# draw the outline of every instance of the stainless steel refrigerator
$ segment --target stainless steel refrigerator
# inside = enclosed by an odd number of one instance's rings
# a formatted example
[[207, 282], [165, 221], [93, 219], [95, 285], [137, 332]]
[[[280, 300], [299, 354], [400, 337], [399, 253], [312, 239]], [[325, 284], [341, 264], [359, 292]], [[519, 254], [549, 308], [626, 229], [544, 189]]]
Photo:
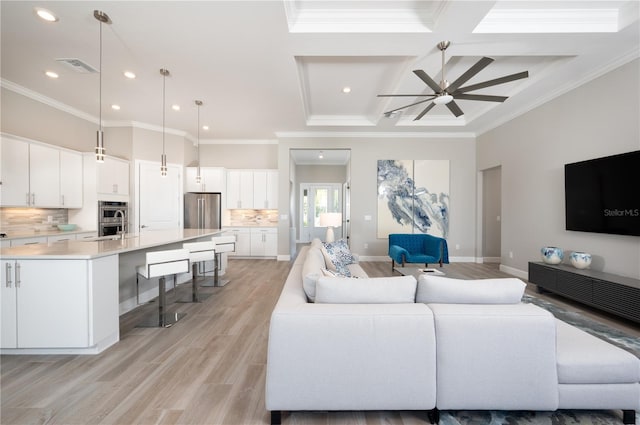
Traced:
[[190, 192], [184, 194], [184, 228], [206, 229], [217, 229], [221, 228], [221, 193], [210, 193]]

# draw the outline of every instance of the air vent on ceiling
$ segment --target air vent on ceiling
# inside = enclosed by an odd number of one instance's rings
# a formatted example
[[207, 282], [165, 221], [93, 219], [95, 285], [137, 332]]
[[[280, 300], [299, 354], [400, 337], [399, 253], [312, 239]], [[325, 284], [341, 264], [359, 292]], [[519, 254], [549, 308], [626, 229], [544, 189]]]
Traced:
[[83, 73], [98, 73], [99, 71], [90, 65], [77, 58], [60, 58], [55, 60], [61, 63], [72, 69], [76, 72]]

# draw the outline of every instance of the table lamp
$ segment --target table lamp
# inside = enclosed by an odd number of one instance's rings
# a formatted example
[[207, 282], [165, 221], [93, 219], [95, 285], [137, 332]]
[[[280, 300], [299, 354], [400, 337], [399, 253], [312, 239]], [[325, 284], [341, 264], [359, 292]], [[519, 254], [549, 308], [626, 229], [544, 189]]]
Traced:
[[332, 213], [321, 213], [319, 216], [320, 227], [327, 227], [326, 236], [326, 242], [329, 243], [334, 242], [335, 239], [333, 227], [340, 227], [342, 224], [342, 214], [334, 212]]

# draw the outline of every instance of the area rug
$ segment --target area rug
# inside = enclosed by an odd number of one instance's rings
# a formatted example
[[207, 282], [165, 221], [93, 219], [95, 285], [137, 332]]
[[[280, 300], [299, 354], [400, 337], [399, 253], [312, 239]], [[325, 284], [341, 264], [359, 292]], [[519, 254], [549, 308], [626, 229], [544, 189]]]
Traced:
[[[550, 412], [512, 411], [441, 411], [440, 425], [527, 425], [532, 424], [539, 425], [589, 425], [622, 424], [622, 411], [594, 410], [559, 410]], [[550, 302], [528, 295], [524, 295], [523, 302], [535, 304], [549, 311], [557, 318], [624, 349], [640, 357], [640, 340], [623, 332], [586, 317], [579, 313], [568, 311]], [[636, 413], [636, 423], [640, 424], [640, 413]]]

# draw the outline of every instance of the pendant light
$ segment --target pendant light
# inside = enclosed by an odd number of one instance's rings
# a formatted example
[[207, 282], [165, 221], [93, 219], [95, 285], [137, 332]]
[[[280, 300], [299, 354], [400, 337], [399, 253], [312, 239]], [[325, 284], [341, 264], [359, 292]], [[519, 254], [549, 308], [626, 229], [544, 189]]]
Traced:
[[104, 162], [105, 153], [103, 128], [102, 127], [102, 117], [101, 113], [102, 109], [102, 23], [111, 24], [112, 22], [107, 14], [98, 10], [94, 10], [94, 18], [100, 22], [99, 55], [99, 128], [97, 132], [97, 139], [95, 151], [96, 157], [96, 161], [100, 163]]
[[163, 96], [162, 113], [163, 117], [162, 122], [162, 136], [163, 150], [161, 158], [161, 176], [166, 178], [167, 172], [167, 168], [165, 148], [165, 102], [166, 98], [165, 93], [165, 87], [166, 77], [170, 75], [170, 71], [164, 68], [160, 68], [160, 72], [163, 77]]
[[198, 112], [197, 121], [197, 164], [198, 162], [197, 168], [196, 183], [200, 184], [201, 183], [201, 179], [200, 156], [200, 138], [199, 134], [200, 126], [200, 106], [202, 106], [203, 102], [199, 100], [196, 100], [195, 103], [197, 106], [197, 114]]

